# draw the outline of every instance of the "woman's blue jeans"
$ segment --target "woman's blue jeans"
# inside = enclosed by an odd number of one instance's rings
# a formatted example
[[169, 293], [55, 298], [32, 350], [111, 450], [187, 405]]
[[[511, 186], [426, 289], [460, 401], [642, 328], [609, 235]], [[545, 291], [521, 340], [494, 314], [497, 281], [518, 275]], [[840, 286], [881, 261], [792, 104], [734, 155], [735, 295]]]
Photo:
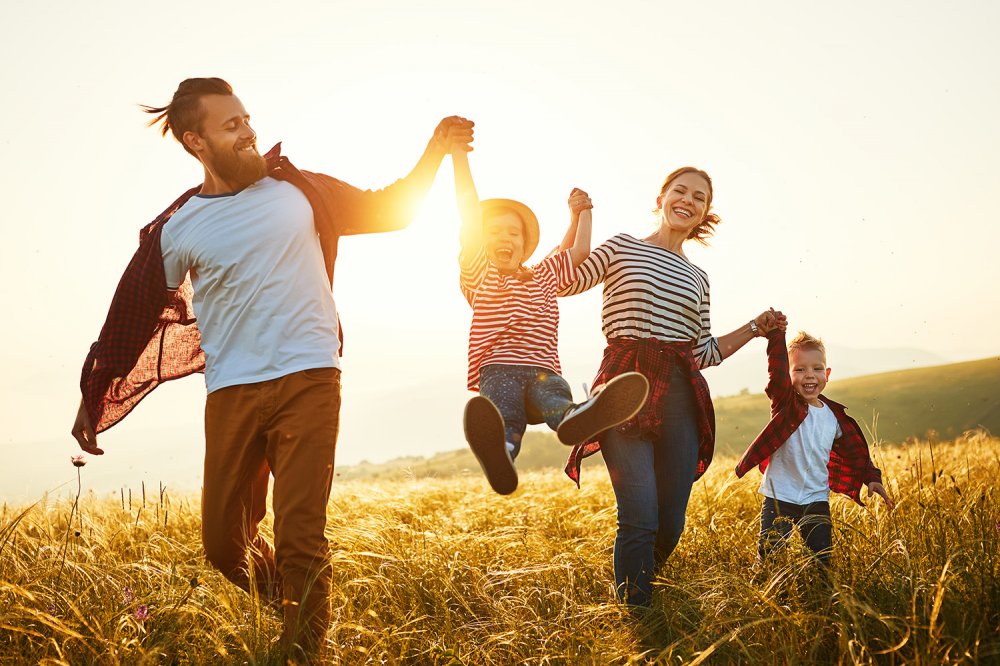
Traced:
[[663, 408], [663, 423], [660, 435], [652, 441], [625, 436], [613, 428], [603, 437], [601, 449], [616, 496], [618, 512], [618, 525], [614, 548], [614, 572], [619, 599], [628, 604], [650, 606], [653, 576], [677, 545], [685, 525], [685, 514], [696, 471], [699, 441], [696, 404], [690, 381], [680, 368], [675, 367]]

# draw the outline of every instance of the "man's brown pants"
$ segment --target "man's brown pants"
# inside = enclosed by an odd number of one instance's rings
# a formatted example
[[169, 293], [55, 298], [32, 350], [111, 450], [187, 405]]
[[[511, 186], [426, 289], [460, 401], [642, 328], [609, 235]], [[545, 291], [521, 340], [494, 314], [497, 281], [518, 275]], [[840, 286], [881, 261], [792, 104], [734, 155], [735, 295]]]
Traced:
[[[231, 581], [248, 592], [252, 584], [263, 600], [284, 606], [284, 643], [288, 650], [296, 644], [308, 654], [320, 648], [330, 621], [329, 595], [330, 591], [329, 547], [325, 536], [326, 510], [332, 482], [341, 397], [340, 370], [333, 368], [318, 368], [298, 372], [273, 380], [223, 388], [208, 394], [206, 406], [206, 450], [202, 510], [202, 536], [207, 559]], [[274, 550], [258, 532], [258, 525], [265, 516], [269, 477], [273, 473]]]

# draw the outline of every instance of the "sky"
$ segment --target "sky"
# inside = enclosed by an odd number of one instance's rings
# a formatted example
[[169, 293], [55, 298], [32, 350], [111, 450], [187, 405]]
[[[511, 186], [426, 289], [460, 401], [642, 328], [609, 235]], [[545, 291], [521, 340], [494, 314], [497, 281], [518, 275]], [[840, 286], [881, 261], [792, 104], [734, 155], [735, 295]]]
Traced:
[[[616, 2], [248, 2], [232, 5], [180, 1], [164, 6], [130, 2], [44, 1], [0, 6], [0, 90], [0, 174], [6, 206], [0, 217], [0, 291], [7, 315], [0, 347], [2, 414], [0, 500], [27, 501], [75, 485], [70, 430], [78, 403], [80, 367], [102, 324], [119, 277], [136, 246], [138, 229], [202, 177], [199, 165], [172, 140], [147, 127], [137, 104], [165, 105], [182, 78], [219, 75], [231, 83], [251, 115], [262, 151], [279, 141], [296, 165], [366, 187], [381, 187], [410, 171], [440, 118], [457, 113], [477, 122], [472, 167], [481, 197], [514, 197], [534, 208], [541, 222], [541, 249], [557, 244], [568, 221], [565, 198], [577, 186], [594, 197], [594, 245], [621, 231], [643, 236], [656, 228], [651, 210], [664, 176], [680, 165], [698, 165], [714, 177], [715, 209], [723, 221], [708, 248], [692, 247], [688, 255], [710, 275], [713, 333], [726, 334], [771, 305], [787, 313], [792, 326], [818, 334], [852, 366], [850, 373], [996, 356], [1000, 326], [996, 255], [1000, 239], [994, 201], [1000, 178], [1000, 47], [993, 33], [1000, 20], [1000, 5], [989, 2]], [[461, 448], [468, 310], [457, 286], [457, 218], [448, 161], [413, 224], [403, 232], [342, 240], [334, 293], [346, 332], [342, 426], [337, 455], [339, 465]], [[100, 492], [141, 483], [198, 489], [203, 451], [204, 378], [196, 376], [159, 388], [123, 422], [99, 437], [107, 454], [85, 468], [88, 487]], [[561, 300], [560, 350], [565, 373], [579, 398], [601, 359], [600, 292]], [[758, 339], [706, 376], [716, 395], [764, 386], [764, 346]]]

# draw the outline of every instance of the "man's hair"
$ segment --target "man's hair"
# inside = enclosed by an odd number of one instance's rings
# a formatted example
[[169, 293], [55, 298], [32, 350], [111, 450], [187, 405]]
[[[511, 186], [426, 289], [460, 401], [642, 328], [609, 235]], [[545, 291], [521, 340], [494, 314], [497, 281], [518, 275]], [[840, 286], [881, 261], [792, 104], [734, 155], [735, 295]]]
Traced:
[[822, 340], [811, 335], [803, 331], [799, 331], [797, 335], [788, 343], [788, 351], [790, 352], [798, 350], [802, 351], [817, 350], [821, 353], [824, 363], [826, 363], [826, 351], [825, 346]]
[[184, 133], [189, 131], [200, 132], [203, 113], [200, 102], [201, 97], [209, 95], [233, 95], [233, 88], [221, 78], [190, 78], [181, 82], [168, 105], [161, 107], [141, 106], [144, 112], [156, 115], [147, 125], [152, 126], [161, 123], [161, 135], [165, 136], [169, 130], [188, 153], [195, 155], [182, 140]]

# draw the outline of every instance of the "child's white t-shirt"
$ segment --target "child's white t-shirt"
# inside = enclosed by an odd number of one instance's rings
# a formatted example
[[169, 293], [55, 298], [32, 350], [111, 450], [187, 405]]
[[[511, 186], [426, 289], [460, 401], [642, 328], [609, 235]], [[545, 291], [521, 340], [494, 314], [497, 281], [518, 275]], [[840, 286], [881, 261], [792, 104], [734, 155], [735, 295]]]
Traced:
[[233, 195], [191, 197], [165, 224], [160, 238], [167, 288], [177, 288], [190, 270], [194, 290], [193, 304], [206, 360], [207, 392], [234, 385], [265, 381], [308, 369], [340, 366], [337, 313], [309, 201], [298, 187], [267, 177]]
[[786, 502], [801, 505], [817, 502], [828, 501], [830, 492], [828, 467], [833, 441], [843, 434], [834, 413], [827, 405], [817, 407], [809, 404], [807, 416], [791, 436], [771, 455], [758, 492], [767, 497]]

